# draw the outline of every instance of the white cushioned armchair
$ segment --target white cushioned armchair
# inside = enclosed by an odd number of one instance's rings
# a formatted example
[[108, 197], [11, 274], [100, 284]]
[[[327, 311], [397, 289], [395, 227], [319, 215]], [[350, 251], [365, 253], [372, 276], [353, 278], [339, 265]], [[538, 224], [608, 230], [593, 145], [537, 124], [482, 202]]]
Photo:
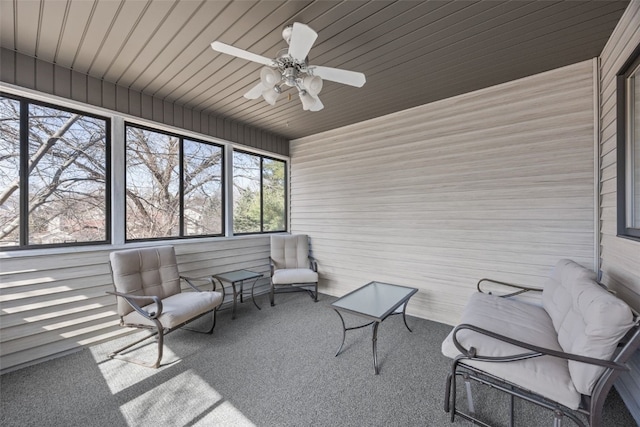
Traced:
[[314, 258], [310, 255], [309, 244], [309, 239], [307, 235], [271, 235], [271, 246], [270, 259], [271, 273], [270, 302], [272, 307], [274, 304], [274, 295], [276, 292], [299, 291], [307, 291], [316, 302], [318, 297], [318, 281], [317, 264]]
[[[208, 331], [195, 331], [211, 334], [215, 325], [216, 310], [223, 302], [224, 292], [215, 292], [215, 284], [211, 278], [193, 279], [179, 275], [175, 252], [173, 246], [160, 246], [116, 251], [110, 253], [110, 264], [115, 292], [107, 292], [117, 297], [117, 309], [121, 326], [134, 328], [151, 329], [152, 333], [109, 354], [110, 358], [118, 358], [145, 366], [156, 368], [161, 364], [164, 335], [208, 313], [213, 312], [213, 323]], [[150, 363], [123, 356], [120, 353], [153, 336], [157, 336], [158, 349], [156, 361]], [[193, 282], [203, 279], [213, 286], [213, 291], [201, 291]], [[193, 292], [181, 292], [181, 279], [187, 283]]]

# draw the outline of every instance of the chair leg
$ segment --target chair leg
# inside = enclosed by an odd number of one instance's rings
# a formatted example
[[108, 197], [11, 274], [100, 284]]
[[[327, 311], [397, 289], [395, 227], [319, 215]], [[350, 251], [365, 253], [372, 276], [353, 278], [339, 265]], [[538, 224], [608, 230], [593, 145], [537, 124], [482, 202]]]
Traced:
[[458, 360], [455, 358], [452, 364], [450, 375], [451, 379], [449, 392], [451, 393], [449, 401], [451, 406], [450, 411], [451, 409], [451, 415], [450, 420], [452, 423], [455, 421], [456, 409], [457, 387], [457, 379], [456, 375]]
[[271, 283], [269, 296], [270, 298], [270, 305], [273, 307], [275, 305], [274, 300], [274, 285], [275, 284]]
[[[164, 330], [161, 324], [157, 319], [153, 319], [156, 324], [156, 331], [117, 350], [109, 354], [108, 357], [112, 359], [118, 359], [143, 366], [153, 368], [159, 368], [161, 360], [163, 356], [163, 348]], [[139, 343], [144, 341], [154, 336], [157, 337], [157, 343], [158, 347], [157, 352], [157, 358], [153, 363], [142, 361], [138, 359], [120, 355], [123, 351], [128, 349]]]
[[314, 301], [314, 302], [318, 302], [318, 284], [316, 281], [315, 285], [315, 289], [314, 296], [315, 294]]
[[509, 427], [514, 427], [515, 425], [514, 419], [515, 411], [515, 397], [512, 393], [510, 396], [509, 409]]
[[451, 388], [452, 380], [450, 372], [447, 376], [445, 384], [445, 392], [444, 407], [444, 411], [447, 413], [451, 412], [450, 411], [450, 404]]

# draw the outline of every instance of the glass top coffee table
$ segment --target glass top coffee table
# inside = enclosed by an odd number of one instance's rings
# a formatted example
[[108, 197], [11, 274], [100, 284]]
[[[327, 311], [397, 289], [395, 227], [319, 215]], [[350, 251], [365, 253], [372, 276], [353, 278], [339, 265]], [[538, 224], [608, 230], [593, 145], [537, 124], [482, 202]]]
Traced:
[[[380, 373], [377, 361], [377, 332], [379, 324], [389, 316], [395, 314], [402, 314], [405, 325], [410, 332], [412, 332], [406, 321], [406, 306], [408, 301], [419, 289], [378, 282], [373, 281], [347, 294], [330, 304], [339, 316], [343, 327], [343, 337], [342, 342], [335, 356], [339, 355], [343, 347], [346, 336], [346, 331], [357, 329], [373, 325], [373, 333], [372, 342], [374, 369], [375, 374]], [[343, 317], [339, 312], [341, 311], [363, 317], [371, 321], [363, 325], [347, 328]]]

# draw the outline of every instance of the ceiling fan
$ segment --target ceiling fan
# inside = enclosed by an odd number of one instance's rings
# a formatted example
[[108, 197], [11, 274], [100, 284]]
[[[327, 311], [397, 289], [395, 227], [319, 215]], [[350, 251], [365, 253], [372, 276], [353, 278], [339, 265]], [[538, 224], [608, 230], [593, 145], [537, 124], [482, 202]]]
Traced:
[[267, 103], [274, 105], [281, 93], [290, 88], [296, 88], [304, 110], [317, 111], [325, 108], [318, 96], [323, 86], [323, 79], [356, 87], [362, 87], [366, 81], [363, 73], [322, 66], [308, 65], [308, 54], [318, 35], [315, 31], [305, 24], [296, 22], [283, 28], [282, 36], [290, 47], [279, 50], [275, 59], [271, 59], [218, 41], [211, 42], [211, 47], [216, 51], [265, 65], [260, 72], [260, 82], [243, 95], [248, 99], [258, 99], [261, 95]]

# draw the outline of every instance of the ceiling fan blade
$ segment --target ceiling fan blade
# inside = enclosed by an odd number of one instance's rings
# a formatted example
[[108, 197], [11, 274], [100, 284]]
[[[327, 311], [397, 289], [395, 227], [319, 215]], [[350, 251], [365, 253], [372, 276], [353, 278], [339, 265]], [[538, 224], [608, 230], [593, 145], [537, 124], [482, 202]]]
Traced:
[[257, 99], [261, 97], [263, 92], [265, 89], [261, 81], [259, 83], [244, 94], [243, 96], [248, 99]]
[[273, 60], [260, 55], [255, 54], [251, 52], [229, 45], [216, 41], [211, 44], [212, 49], [216, 51], [234, 56], [243, 59], [269, 66], [273, 66], [275, 65]]
[[291, 57], [301, 62], [304, 62], [318, 35], [314, 30], [307, 26], [307, 25], [295, 22], [293, 25], [289, 46], [288, 53]]
[[311, 111], [319, 111], [323, 109], [324, 107], [323, 103], [320, 101], [319, 97], [315, 96], [314, 97], [314, 98], [316, 101], [313, 106], [308, 110]]
[[309, 66], [308, 70], [312, 75], [321, 77], [322, 79], [336, 82], [356, 87], [362, 87], [366, 81], [365, 75], [363, 73], [322, 66]]

